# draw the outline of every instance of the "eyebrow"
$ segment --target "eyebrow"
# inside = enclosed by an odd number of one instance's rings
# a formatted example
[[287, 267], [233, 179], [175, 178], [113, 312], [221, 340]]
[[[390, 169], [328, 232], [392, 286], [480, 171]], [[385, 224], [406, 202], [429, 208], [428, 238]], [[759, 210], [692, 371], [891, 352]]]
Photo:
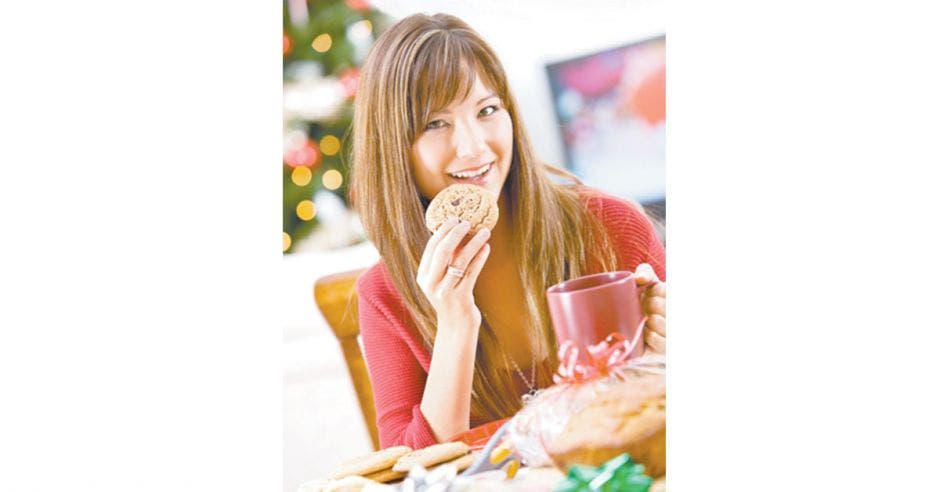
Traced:
[[[478, 100], [475, 104], [479, 105], [480, 104], [488, 99], [493, 98], [498, 96], [495, 92], [491, 92], [490, 94]], [[443, 109], [442, 110], [431, 113], [432, 114], [450, 114], [450, 110]]]

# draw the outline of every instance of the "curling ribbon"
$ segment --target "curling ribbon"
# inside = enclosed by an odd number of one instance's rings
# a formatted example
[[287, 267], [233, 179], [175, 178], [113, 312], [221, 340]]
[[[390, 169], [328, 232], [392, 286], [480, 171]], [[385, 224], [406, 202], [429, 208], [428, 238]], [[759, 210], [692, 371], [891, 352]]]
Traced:
[[657, 355], [646, 355], [642, 357], [630, 359], [630, 354], [642, 338], [647, 317], [644, 317], [634, 335], [632, 340], [628, 340], [619, 332], [612, 333], [599, 343], [588, 346], [586, 350], [588, 357], [582, 357], [582, 348], [573, 340], [565, 340], [558, 351], [559, 367], [552, 380], [557, 384], [571, 384], [584, 382], [603, 377], [613, 373], [622, 377], [625, 369], [634, 369], [663, 374], [665, 366], [665, 357]]

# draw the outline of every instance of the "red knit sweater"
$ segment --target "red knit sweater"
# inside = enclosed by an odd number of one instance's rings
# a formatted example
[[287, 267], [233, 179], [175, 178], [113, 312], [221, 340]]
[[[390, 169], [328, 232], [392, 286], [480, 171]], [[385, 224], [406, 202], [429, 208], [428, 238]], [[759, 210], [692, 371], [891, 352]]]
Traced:
[[[397, 445], [405, 445], [418, 449], [437, 442], [429, 425], [420, 409], [420, 405], [430, 364], [430, 351], [424, 347], [413, 320], [396, 289], [384, 263], [380, 261], [361, 276], [356, 285], [359, 301], [360, 330], [374, 395], [381, 448]], [[648, 218], [627, 202], [590, 189], [581, 195], [590, 210], [605, 225], [618, 254], [619, 268], [633, 271], [639, 263], [649, 263], [661, 280], [665, 280], [665, 253]], [[471, 427], [483, 422], [470, 422]]]

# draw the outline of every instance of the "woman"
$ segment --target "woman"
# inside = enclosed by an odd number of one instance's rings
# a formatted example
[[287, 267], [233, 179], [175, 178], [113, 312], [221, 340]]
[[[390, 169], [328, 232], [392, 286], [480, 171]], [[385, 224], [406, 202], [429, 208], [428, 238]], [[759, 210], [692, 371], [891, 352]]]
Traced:
[[[492, 49], [462, 21], [449, 15], [413, 15], [395, 24], [377, 40], [361, 69], [353, 126], [351, 191], [367, 234], [383, 258], [357, 281], [361, 333], [374, 393], [381, 447], [404, 444], [419, 449], [483, 423], [511, 416], [521, 407], [521, 395], [551, 384], [552, 369], [557, 366], [557, 347], [549, 318], [545, 290], [554, 283], [585, 274], [622, 269], [636, 270], [639, 284], [653, 283], [642, 304], [650, 317], [645, 337], [650, 350], [661, 352], [665, 349], [665, 285], [664, 252], [647, 217], [636, 206], [578, 185], [559, 184], [550, 179], [549, 173], [578, 182], [571, 174], [536, 161], [502, 67]], [[498, 196], [499, 220], [491, 232], [484, 229], [468, 238], [468, 224], [446, 223], [431, 234], [425, 227], [424, 214], [429, 201], [447, 185], [470, 182]]]

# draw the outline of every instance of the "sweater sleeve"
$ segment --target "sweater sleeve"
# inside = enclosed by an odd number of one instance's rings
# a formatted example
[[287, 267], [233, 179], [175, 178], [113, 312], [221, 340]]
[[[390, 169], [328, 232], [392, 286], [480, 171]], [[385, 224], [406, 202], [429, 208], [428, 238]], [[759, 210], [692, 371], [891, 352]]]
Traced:
[[393, 315], [393, 310], [381, 302], [385, 297], [366, 281], [358, 284], [360, 330], [375, 403], [379, 438], [381, 448], [399, 445], [406, 445], [416, 450], [438, 442], [420, 409], [420, 404], [427, 375], [403, 337], [406, 323]]
[[649, 263], [661, 281], [666, 281], [665, 254], [664, 248], [657, 236], [651, 221], [639, 207], [624, 200], [606, 195], [598, 198], [595, 206], [601, 209], [601, 216], [612, 241], [622, 267], [626, 268], [632, 271], [641, 263]]

